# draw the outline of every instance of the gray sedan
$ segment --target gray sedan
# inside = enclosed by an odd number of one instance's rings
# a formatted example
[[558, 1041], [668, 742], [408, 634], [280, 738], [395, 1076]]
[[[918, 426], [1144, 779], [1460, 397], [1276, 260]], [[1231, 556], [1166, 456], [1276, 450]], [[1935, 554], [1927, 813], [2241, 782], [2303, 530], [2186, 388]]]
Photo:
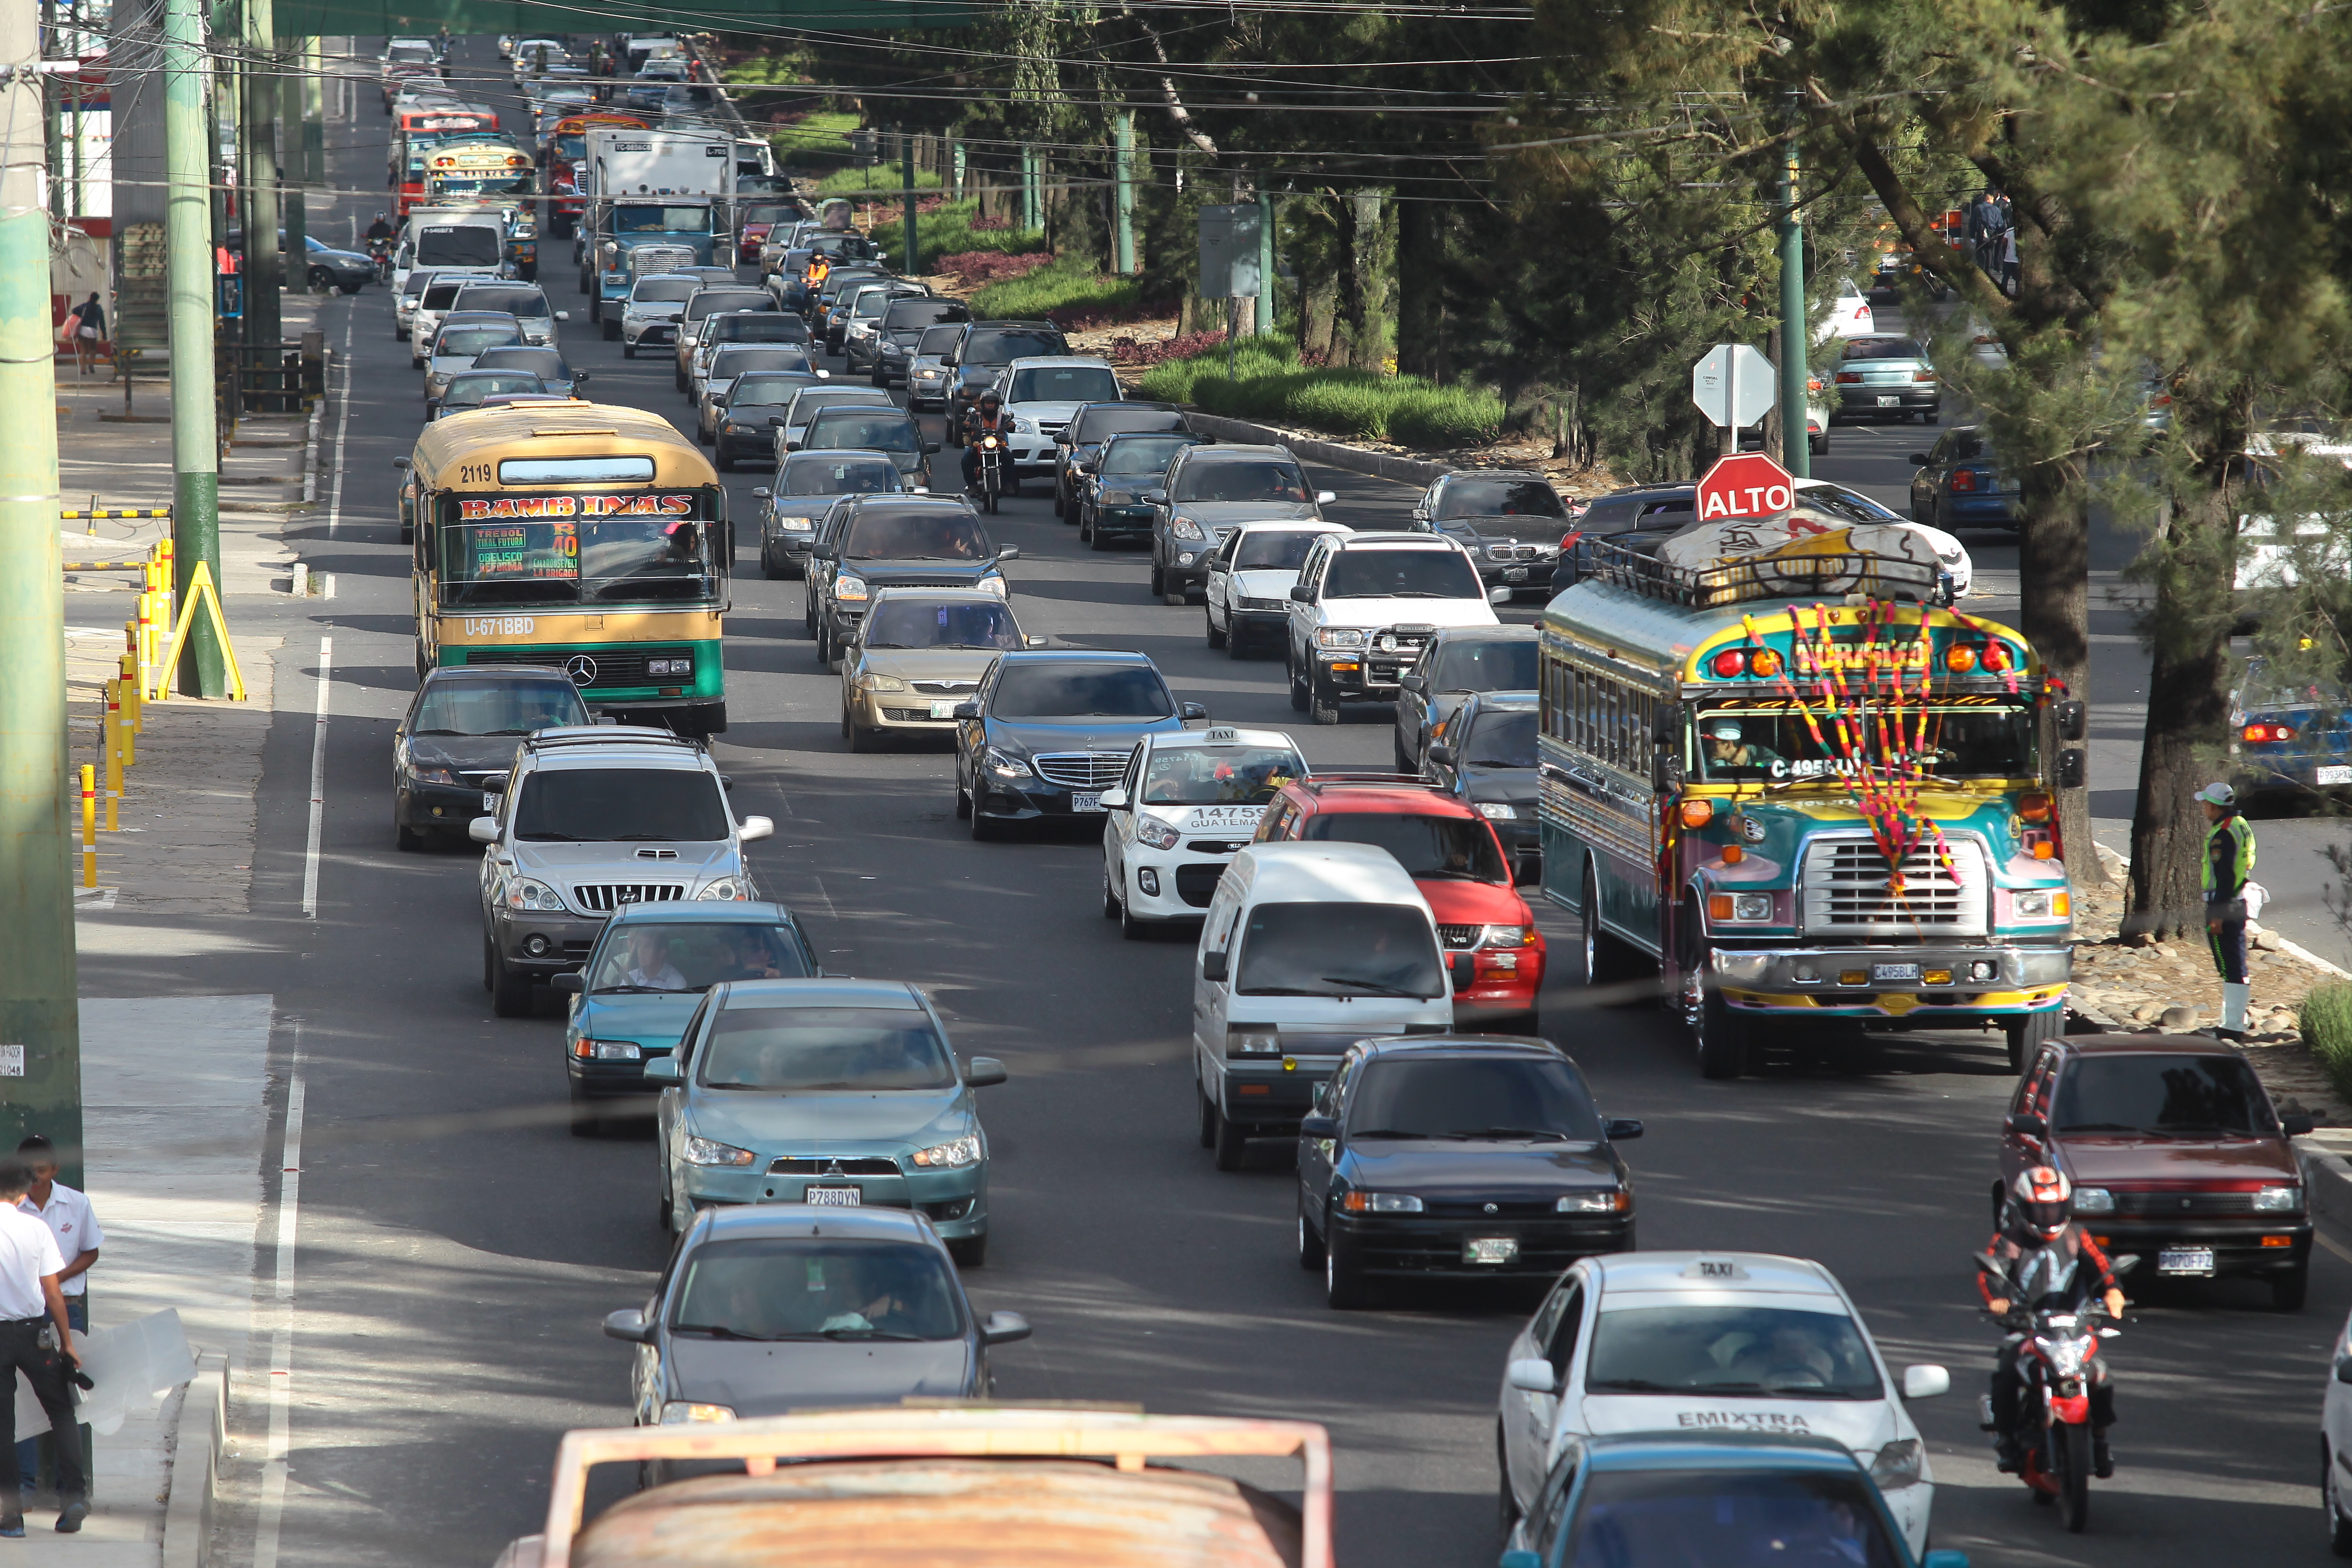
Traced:
[[473, 367], [478, 370], [503, 370], [525, 373], [538, 376], [548, 393], [567, 396], [582, 395], [578, 388], [590, 380], [590, 373], [573, 370], [558, 349], [545, 347], [514, 346], [493, 349], [478, 357]]
[[1940, 415], [1940, 381], [1923, 347], [1917, 342], [1896, 335], [1872, 334], [1843, 339], [1832, 384], [1837, 397], [1830, 411], [1831, 420], [1892, 419], [1900, 423], [1916, 416], [1924, 423], [1936, 424]]
[[760, 503], [761, 564], [763, 575], [771, 579], [803, 575], [819, 521], [838, 500], [849, 494], [903, 492], [907, 488], [896, 464], [881, 453], [859, 450], [804, 450], [789, 454], [778, 467], [771, 484], [752, 490]]

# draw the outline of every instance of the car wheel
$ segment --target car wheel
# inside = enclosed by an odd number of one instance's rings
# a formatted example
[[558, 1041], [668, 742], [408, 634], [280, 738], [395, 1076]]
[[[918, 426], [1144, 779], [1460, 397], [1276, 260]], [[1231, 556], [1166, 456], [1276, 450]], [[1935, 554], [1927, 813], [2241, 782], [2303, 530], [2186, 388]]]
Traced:
[[333, 274], [326, 268], [315, 267], [310, 269], [307, 279], [308, 289], [314, 293], [334, 287]]
[[1067, 521], [1075, 521], [1071, 516], [1071, 511], [1064, 486], [1057, 480], [1054, 488], [1053, 510], [1055, 517]]
[[1499, 1479], [1498, 1495], [1498, 1514], [1501, 1530], [1507, 1538], [1518, 1521], [1521, 1512], [1511, 1483], [1507, 1443], [1502, 1424], [1498, 1418], [1496, 1429], [1496, 1463]]
[[969, 817], [971, 837], [976, 842], [992, 842], [1000, 837], [1001, 829], [998, 823], [985, 816], [976, 792], [971, 798]]
[[1401, 738], [1392, 730], [1392, 752], [1394, 771], [1402, 774], [1413, 774], [1418, 771], [1408, 757]]
[[1102, 912], [1105, 919], [1120, 919], [1123, 913], [1122, 904], [1108, 855], [1104, 858], [1101, 880]]
[[1749, 1019], [1724, 1001], [1719, 990], [1704, 985], [1705, 956], [1704, 952], [1684, 981], [1685, 1015], [1692, 1027], [1701, 1077], [1710, 1080], [1734, 1079], [1748, 1070]]
[[1817, 456], [1825, 455], [1829, 452], [1830, 447], [1828, 437], [1826, 432], [1810, 437], [1809, 448], [1811, 455]]
[[764, 545], [761, 551], [760, 563], [762, 577], [768, 580], [776, 580], [783, 578], [786, 574], [783, 569], [775, 563], [770, 552]]
[[2004, 1020], [2002, 1026], [2010, 1068], [2012, 1072], [2022, 1073], [2040, 1045], [2063, 1034], [2063, 1008], [2055, 1008]]
[[2323, 1438], [2322, 1450], [2323, 1476], [2323, 1495], [2328, 1512], [2330, 1550], [2336, 1557], [2352, 1557], [2352, 1519], [2347, 1516], [2347, 1500], [2340, 1478], [2340, 1468], [2327, 1443]]
[[532, 980], [529, 973], [511, 971], [493, 943], [491, 950], [492, 975], [491, 988], [494, 1014], [501, 1017], [529, 1016], [532, 1009]]
[[880, 750], [880, 736], [876, 732], [856, 722], [845, 710], [843, 716], [843, 730], [852, 753], [867, 754]]
[[1326, 681], [1311, 671], [1308, 678], [1309, 690], [1309, 710], [1311, 721], [1319, 726], [1338, 725], [1342, 720], [1340, 705]]
[[395, 822], [395, 848], [403, 852], [417, 852], [425, 847], [425, 836], [404, 823]]
[[1360, 1308], [1366, 1303], [1367, 1292], [1360, 1266], [1348, 1248], [1335, 1237], [1327, 1237], [1324, 1260], [1327, 1302], [1332, 1310], [1344, 1310]]
[[1205, 639], [1208, 647], [1213, 649], [1226, 647], [1228, 641], [1228, 634], [1215, 625], [1213, 607], [1203, 603]]
[[491, 939], [486, 935], [483, 940], [482, 983], [483, 989], [487, 992], [494, 990], [495, 983], [494, 954], [495, 950]]
[[971, 1237], [947, 1240], [946, 1244], [952, 1258], [960, 1268], [967, 1268], [983, 1267], [986, 1260], [988, 1241], [987, 1233], [983, 1232]]
[[340, 291], [345, 295], [356, 295], [363, 286], [363, 282], [339, 286]]
[[696, 438], [698, 444], [707, 447], [715, 447], [715, 437], [698, 422]]
[[2269, 1281], [2273, 1310], [2284, 1313], [2297, 1313], [2303, 1311], [2306, 1300], [2309, 1279], [2308, 1262], [2287, 1272], [2272, 1276]]
[[575, 1137], [594, 1137], [603, 1131], [603, 1118], [593, 1097], [589, 1096], [577, 1081], [570, 1085], [571, 1108], [569, 1123], [571, 1134]]
[[1286, 639], [1285, 658], [1288, 689], [1289, 704], [1294, 710], [1305, 712], [1309, 708], [1309, 694], [1306, 685], [1297, 673], [1295, 662]]
[[1296, 1219], [1297, 1263], [1302, 1271], [1314, 1271], [1323, 1268], [1325, 1248], [1321, 1240], [1308, 1225], [1302, 1208]]
[[959, 772], [955, 785], [955, 797], [954, 815], [958, 820], [969, 819], [972, 815], [972, 804], [971, 795], [964, 787]]
[[1215, 1138], [1216, 1110], [1214, 1104], [1196, 1080], [1196, 1098], [1198, 1104], [1198, 1141], [1201, 1147], [1206, 1149], [1214, 1147]]
[[1245, 1163], [1248, 1142], [1247, 1137], [1241, 1128], [1219, 1109], [1215, 1112], [1213, 1144], [1214, 1168], [1221, 1172], [1239, 1172]]
[[1087, 521], [1084, 526], [1084, 533], [1090, 549], [1098, 552], [1108, 552], [1112, 547], [1111, 542], [1101, 531], [1098, 515], [1090, 515]]
[[[625, 359], [634, 360], [637, 352], [635, 345], [624, 342], [623, 352]], [[617, 336], [616, 330], [612, 335]]]
[[1232, 623], [1229, 611], [1228, 626], [1222, 637], [1230, 660], [1239, 661], [1250, 657], [1247, 641]]
[[814, 638], [814, 654], [815, 661], [822, 667], [829, 668], [833, 658], [830, 650], [829, 620], [822, 617], [817, 622]]
[[1133, 913], [1130, 900], [1122, 896], [1119, 901], [1119, 920], [1122, 937], [1129, 942], [1147, 942], [1152, 940], [1155, 933], [1151, 925], [1136, 918]]
[[1150, 595], [1156, 599], [1165, 599], [1165, 577], [1162, 570], [1156, 561], [1150, 568]]

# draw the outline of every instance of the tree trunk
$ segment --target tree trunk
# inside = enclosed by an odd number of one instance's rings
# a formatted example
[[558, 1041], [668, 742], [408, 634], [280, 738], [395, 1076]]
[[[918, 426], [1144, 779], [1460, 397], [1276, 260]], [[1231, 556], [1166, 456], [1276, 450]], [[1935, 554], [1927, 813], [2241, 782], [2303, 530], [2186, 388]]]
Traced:
[[1441, 279], [1444, 239], [1441, 205], [1426, 200], [1398, 203], [1396, 350], [1399, 372], [1439, 380], [1444, 377], [1443, 314]]
[[1361, 249], [1369, 237], [1364, 232], [1361, 204], [1355, 198], [1342, 195], [1332, 199], [1335, 212], [1334, 270], [1336, 288], [1330, 350], [1331, 363], [1337, 365], [1356, 365], [1356, 351], [1366, 323], [1365, 268]]
[[[2019, 474], [2021, 603], [2018, 628], [2042, 658], [2046, 677], [2064, 684], [2066, 697], [2087, 700], [2089, 668], [2088, 634], [2088, 529], [2083, 499], [2067, 474], [2037, 465]], [[2110, 880], [2094, 841], [2087, 787], [2056, 792], [2060, 836], [2070, 880], [2084, 885], [2106, 885]]]

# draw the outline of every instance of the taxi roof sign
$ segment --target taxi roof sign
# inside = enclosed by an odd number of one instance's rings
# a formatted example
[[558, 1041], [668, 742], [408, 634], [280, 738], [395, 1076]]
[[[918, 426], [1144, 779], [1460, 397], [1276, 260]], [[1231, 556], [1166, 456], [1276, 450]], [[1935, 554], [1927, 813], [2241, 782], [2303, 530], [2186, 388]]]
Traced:
[[1747, 1268], [1736, 1259], [1700, 1258], [1692, 1260], [1681, 1272], [1682, 1278], [1704, 1280], [1744, 1280], [1750, 1278]]

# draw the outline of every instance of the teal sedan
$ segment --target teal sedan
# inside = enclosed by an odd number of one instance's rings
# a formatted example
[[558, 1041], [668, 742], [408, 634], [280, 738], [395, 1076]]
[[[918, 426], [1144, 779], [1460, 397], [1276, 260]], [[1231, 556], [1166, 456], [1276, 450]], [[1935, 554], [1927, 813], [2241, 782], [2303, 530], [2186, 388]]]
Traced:
[[656, 1114], [665, 1229], [683, 1235], [698, 1211], [724, 1205], [781, 1204], [908, 1209], [924, 1216], [962, 1266], [978, 1266], [986, 1258], [988, 1147], [972, 1089], [1005, 1081], [1003, 1065], [987, 1057], [959, 1059], [935, 1011], [917, 987], [902, 983], [826, 977], [714, 984], [686, 1027], [677, 1053], [646, 1062], [643, 1075], [661, 1089]]
[[606, 923], [583, 971], [555, 976], [555, 989], [572, 994], [564, 1045], [574, 1135], [588, 1136], [600, 1130], [605, 1107], [621, 1099], [650, 1093], [659, 1086], [646, 1080], [644, 1063], [669, 1055], [712, 984], [723, 982], [814, 975], [820, 973], [810, 945], [791, 912], [780, 904], [752, 901], [715, 906], [704, 900], [629, 904]]

